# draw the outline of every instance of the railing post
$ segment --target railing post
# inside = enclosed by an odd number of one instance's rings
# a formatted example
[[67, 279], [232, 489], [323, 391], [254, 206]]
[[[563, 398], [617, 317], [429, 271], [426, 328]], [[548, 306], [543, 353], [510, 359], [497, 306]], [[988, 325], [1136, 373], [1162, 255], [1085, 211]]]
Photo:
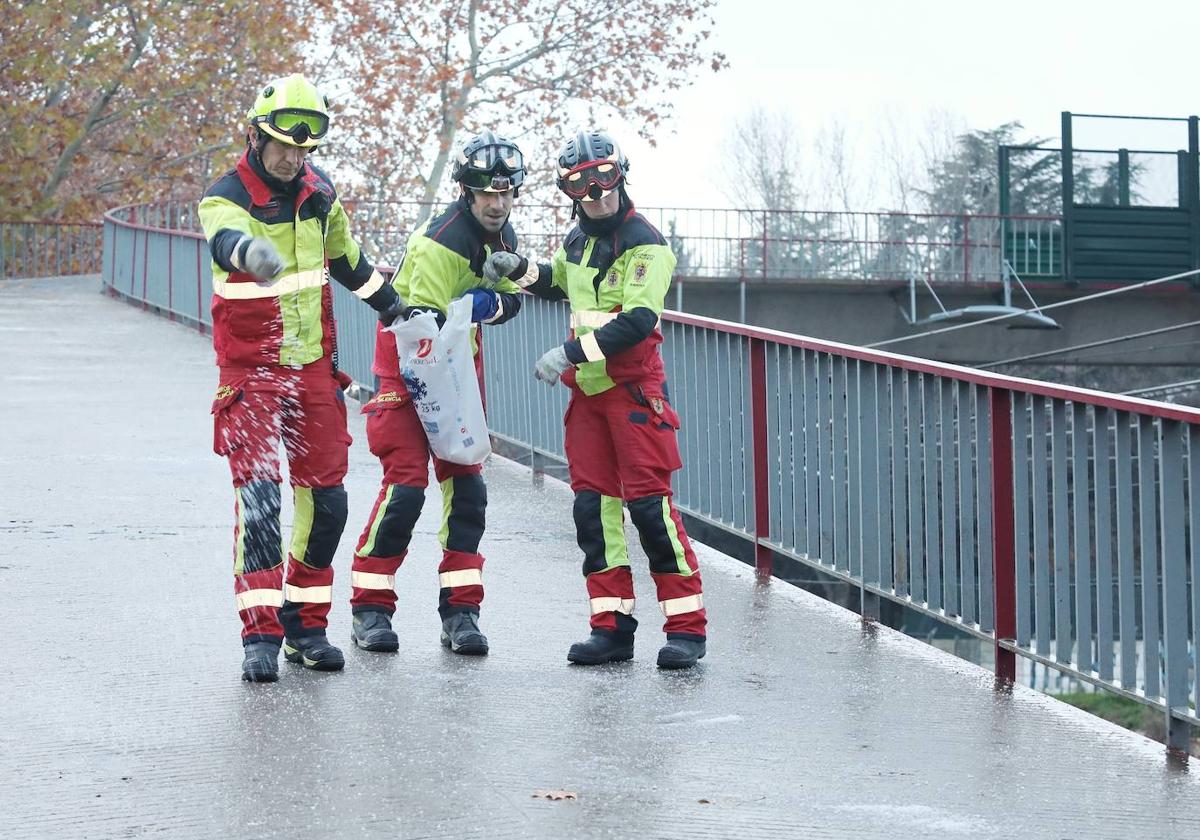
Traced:
[[755, 530], [755, 566], [759, 581], [767, 581], [772, 574], [773, 562], [771, 549], [762, 543], [770, 538], [770, 495], [768, 473], [768, 433], [765, 340], [751, 337], [749, 349], [753, 480]]
[[[995, 640], [995, 671], [998, 684], [1012, 684], [1016, 677], [1015, 653], [1001, 646], [1002, 641], [1016, 641], [1016, 615], [1014, 522], [1013, 451], [1011, 411], [1011, 391], [994, 387], [989, 390], [990, 437], [988, 453], [991, 461], [992, 532]], [[977, 453], [981, 457], [986, 456], [981, 447]]]
[[966, 283], [970, 281], [970, 263], [971, 257], [970, 234], [970, 218], [969, 214], [963, 214], [963, 257], [964, 261], [963, 278], [963, 282]]

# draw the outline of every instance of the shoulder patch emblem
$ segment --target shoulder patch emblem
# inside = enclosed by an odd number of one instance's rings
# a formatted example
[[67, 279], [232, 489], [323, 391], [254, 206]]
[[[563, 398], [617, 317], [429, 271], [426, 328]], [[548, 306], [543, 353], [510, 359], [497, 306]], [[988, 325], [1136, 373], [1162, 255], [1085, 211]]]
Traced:
[[635, 265], [633, 283], [636, 285], [641, 285], [646, 282], [647, 266], [644, 262], [640, 262]]

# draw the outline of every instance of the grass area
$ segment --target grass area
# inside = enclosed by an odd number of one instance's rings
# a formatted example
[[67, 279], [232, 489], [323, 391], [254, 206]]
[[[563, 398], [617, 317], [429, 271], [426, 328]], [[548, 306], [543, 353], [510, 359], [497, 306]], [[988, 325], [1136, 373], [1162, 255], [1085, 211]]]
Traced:
[[1084, 710], [1127, 729], [1147, 734], [1147, 716], [1152, 710], [1143, 704], [1123, 697], [1105, 692], [1073, 692], [1052, 695], [1057, 699]]

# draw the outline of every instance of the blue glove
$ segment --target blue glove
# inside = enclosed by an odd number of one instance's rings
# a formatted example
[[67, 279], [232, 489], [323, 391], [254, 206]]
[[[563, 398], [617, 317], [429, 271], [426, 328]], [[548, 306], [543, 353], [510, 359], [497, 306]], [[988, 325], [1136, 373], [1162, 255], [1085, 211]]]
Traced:
[[499, 307], [499, 300], [496, 293], [490, 289], [476, 288], [468, 291], [464, 297], [472, 298], [472, 322], [484, 322], [496, 315]]

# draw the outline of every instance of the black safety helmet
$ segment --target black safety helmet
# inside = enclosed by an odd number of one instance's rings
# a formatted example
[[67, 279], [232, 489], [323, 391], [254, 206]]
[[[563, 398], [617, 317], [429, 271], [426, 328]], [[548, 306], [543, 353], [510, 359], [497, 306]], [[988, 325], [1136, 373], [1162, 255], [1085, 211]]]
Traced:
[[559, 153], [557, 164], [558, 171], [557, 186], [574, 201], [597, 200], [625, 184], [630, 166], [629, 161], [611, 135], [603, 131], [594, 130], [578, 133], [563, 146]]
[[470, 139], [460, 152], [452, 173], [453, 180], [467, 187], [471, 190], [493, 192], [504, 192], [512, 188], [515, 198], [525, 178], [526, 171], [522, 153], [515, 143], [487, 129]]

